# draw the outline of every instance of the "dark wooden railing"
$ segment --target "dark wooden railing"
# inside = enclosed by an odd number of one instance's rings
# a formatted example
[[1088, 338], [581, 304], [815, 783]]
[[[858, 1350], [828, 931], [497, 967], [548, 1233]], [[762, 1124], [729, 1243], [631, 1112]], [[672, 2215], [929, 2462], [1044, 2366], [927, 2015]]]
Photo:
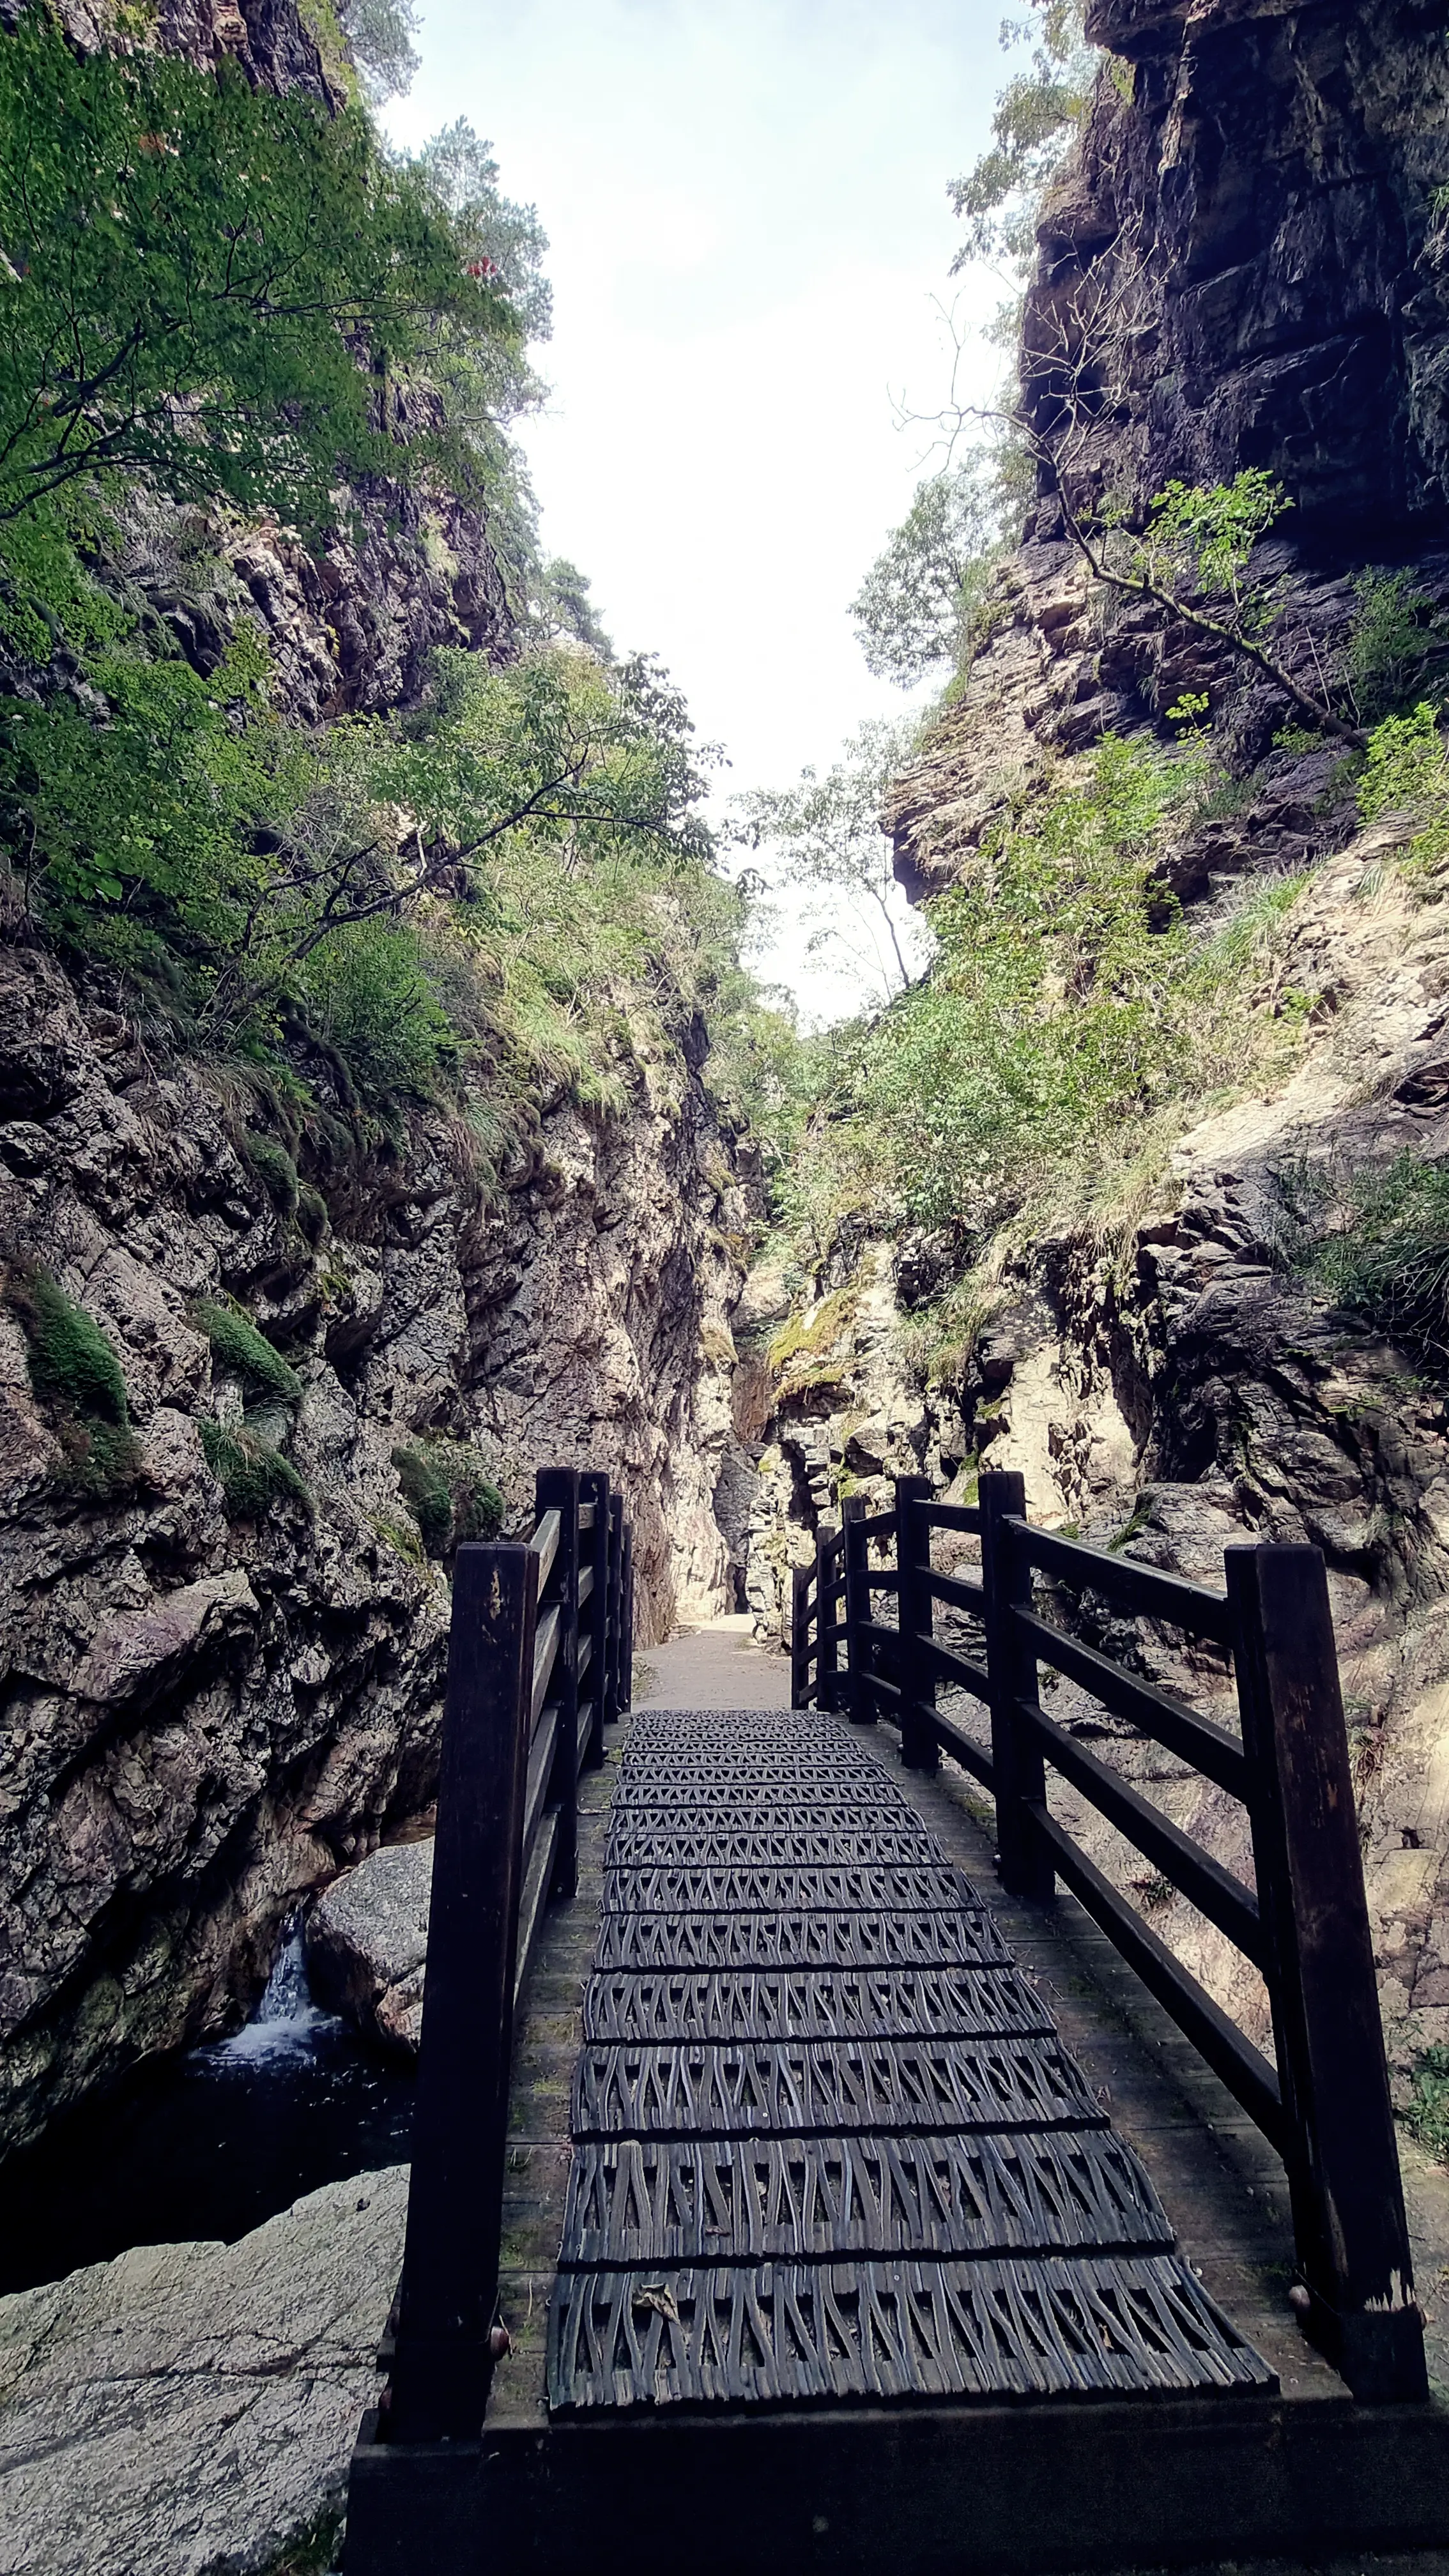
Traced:
[[[1223, 1594], [1029, 1524], [1019, 1474], [985, 1474], [976, 1506], [940, 1504], [925, 1478], [897, 1478], [894, 1509], [870, 1514], [860, 1496], [845, 1499], [842, 1528], [819, 1538], [814, 1565], [793, 1574], [792, 1701], [898, 1724], [904, 1763], [929, 1770], [946, 1752], [993, 1794], [1000, 1878], [1014, 1894], [1045, 1901], [1063, 1880], [1280, 2153], [1287, 2168], [1300, 2277], [1291, 2295], [1305, 2329], [1363, 2400], [1426, 2395], [1421, 2313], [1415, 2302], [1325, 1566], [1315, 1547], [1230, 1546]], [[1270, 2000], [1276, 2067], [1253, 2045], [1088, 1856], [1049, 1803], [1051, 1773], [1075, 1789], [1262, 1972]], [[1242, 1803], [1249, 1820], [1256, 1887], [1247, 1886], [1042, 1708], [1038, 1676], [1044, 1664]], [[1164, 1624], [1231, 1657], [1242, 1733], [1217, 1725], [1067, 1630], [1036, 1597], [1037, 1576], [1063, 1595]], [[980, 1541], [980, 1578], [933, 1569], [931, 1537], [943, 1530]], [[937, 1708], [939, 1686], [973, 1695], [989, 1712], [990, 1750]], [[935, 1634], [938, 1603], [975, 1622], [968, 1653]]]
[[458, 1549], [454, 1580], [406, 2243], [385, 2438], [409, 2443], [477, 2438], [496, 2352], [507, 2347], [495, 2323], [514, 2013], [550, 1899], [572, 1897], [577, 1883], [577, 1791], [581, 1769], [604, 1760], [605, 1729], [630, 1707], [633, 1592], [631, 1536], [620, 1498], [601, 1472], [551, 1468], [537, 1475], [536, 1526], [527, 1544], [471, 1544]]

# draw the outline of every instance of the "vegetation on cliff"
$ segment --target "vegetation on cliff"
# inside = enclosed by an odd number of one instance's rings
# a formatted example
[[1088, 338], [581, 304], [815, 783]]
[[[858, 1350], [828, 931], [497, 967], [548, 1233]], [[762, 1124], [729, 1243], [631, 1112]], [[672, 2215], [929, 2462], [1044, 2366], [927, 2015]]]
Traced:
[[[682, 699], [649, 657], [614, 658], [573, 567], [543, 562], [510, 422], [540, 397], [528, 350], [549, 324], [538, 219], [499, 195], [496, 164], [462, 123], [410, 158], [386, 150], [364, 108], [254, 87], [228, 64], [215, 77], [144, 49], [79, 56], [37, 7], [0, 46], [0, 649], [12, 677], [0, 714], [0, 820], [13, 871], [9, 905], [176, 1045], [255, 1071], [257, 1105], [245, 1151], [269, 1190], [286, 1161], [288, 1212], [317, 1232], [314, 1183], [334, 1164], [338, 1116], [360, 1149], [429, 1099], [456, 1103], [485, 1179], [557, 1085], [604, 1111], [621, 1109], [645, 1065], [669, 1062], [692, 1015], [748, 1009], [735, 952], [741, 905], [716, 872], [699, 809], [705, 774]], [[308, 725], [290, 713], [261, 621], [227, 567], [235, 531], [260, 518], [316, 548], [381, 530], [397, 558], [447, 555], [447, 512], [478, 512], [510, 601], [501, 650], [437, 649], [421, 690], [389, 712]], [[161, 515], [183, 584], [229, 601], [219, 645], [186, 651], [127, 574], [129, 532], [140, 500]], [[405, 68], [407, 15], [381, 10], [363, 28], [383, 70]]]
[[[1329, 642], [1312, 626], [1290, 548], [1295, 497], [1271, 470], [1247, 464], [1217, 482], [1151, 476], [1133, 323], [1145, 328], [1149, 274], [1131, 243], [1100, 262], [1074, 250], [1081, 205], [1077, 141], [1088, 123], [1131, 114], [1131, 67], [1087, 52], [1071, 0], [1037, 0], [1031, 65], [1001, 94], [991, 148], [951, 192], [969, 230], [961, 261], [987, 258], [1022, 288], [1040, 258], [1026, 338], [1018, 305], [1000, 323], [1012, 378], [995, 404], [948, 403], [939, 421], [946, 456], [868, 576], [853, 611], [870, 668], [904, 683], [945, 675], [939, 705], [900, 737], [904, 787], [883, 787], [861, 744], [827, 779], [753, 804], [753, 820], [806, 894], [827, 848], [853, 821], [867, 850], [856, 867], [856, 893], [890, 868], [889, 808], [913, 811], [911, 855], [936, 890], [924, 904], [935, 955], [897, 964], [890, 1004], [817, 1041], [800, 1066], [812, 1103], [776, 1181], [775, 1206], [802, 1296], [847, 1274], [863, 1229], [933, 1234], [944, 1291], [912, 1340], [925, 1365], [955, 1369], [1006, 1265], [1062, 1231], [1120, 1238], [1166, 1178], [1171, 1145], [1205, 1113], [1285, 1072], [1324, 998], [1293, 984], [1287, 962], [1310, 861], [1247, 872], [1203, 901], [1205, 850], [1295, 758], [1336, 747], [1313, 776], [1323, 852], [1361, 825], [1400, 818], [1392, 864], [1436, 901], [1449, 855], [1449, 781], [1439, 700], [1449, 671], [1449, 623], [1404, 562], [1350, 564]], [[1022, 528], [1053, 548], [1051, 617], [1081, 634], [1082, 682], [1122, 712], [1055, 748], [1051, 720], [996, 770], [978, 743], [965, 812], [952, 786], [973, 666], [1022, 612]], [[1430, 1334], [1444, 1219], [1436, 1170], [1348, 1179], [1317, 1208], [1323, 1240], [1299, 1246], [1312, 1274], [1385, 1324]], [[1030, 636], [1031, 671], [1051, 666]]]

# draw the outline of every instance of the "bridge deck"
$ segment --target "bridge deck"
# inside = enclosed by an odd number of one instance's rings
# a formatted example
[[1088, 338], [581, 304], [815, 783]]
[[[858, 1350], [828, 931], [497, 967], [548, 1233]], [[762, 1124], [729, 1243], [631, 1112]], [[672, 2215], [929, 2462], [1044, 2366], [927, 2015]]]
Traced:
[[683, 2405], [776, 2406], [785, 2401], [1044, 2398], [1272, 2392], [1277, 2378], [1183, 2259], [1143, 2163], [1121, 2138], [980, 1900], [862, 1735], [837, 1719], [784, 1711], [657, 1711], [633, 1721], [610, 1814], [597, 1939], [571, 2093], [572, 2161], [548, 2325], [547, 2390], [554, 2417]]

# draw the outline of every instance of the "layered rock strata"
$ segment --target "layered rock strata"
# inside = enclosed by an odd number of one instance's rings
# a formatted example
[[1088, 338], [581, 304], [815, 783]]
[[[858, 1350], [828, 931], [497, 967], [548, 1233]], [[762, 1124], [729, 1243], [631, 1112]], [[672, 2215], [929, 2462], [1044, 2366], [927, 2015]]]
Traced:
[[[925, 1389], [911, 1369], [911, 1317], [986, 1247], [947, 1232], [837, 1245], [804, 1310], [774, 1315], [772, 1383], [749, 1424], [758, 1469], [748, 1589], [763, 1628], [778, 1620], [787, 1571], [852, 1484], [883, 1502], [891, 1473], [927, 1471], [964, 1498], [981, 1467], [1022, 1468], [1033, 1514], [1219, 1584], [1223, 1546], [1245, 1538], [1311, 1539], [1326, 1553], [1343, 1666], [1387, 2024], [1401, 2088], [1419, 2051], [1449, 2041], [1449, 1571], [1445, 1556], [1449, 1421], [1441, 1367], [1341, 1312], [1290, 1261], [1292, 1174], [1386, 1169], [1406, 1149], [1433, 1162], [1449, 1150], [1443, 996], [1449, 981], [1444, 911], [1396, 869], [1413, 828], [1400, 817], [1361, 833], [1341, 742], [1277, 744], [1297, 715], [1283, 689], [1182, 619], [1109, 597], [1092, 579], [1064, 519], [1060, 489], [1081, 518], [1109, 495], [1138, 519], [1171, 476], [1211, 484], [1255, 466], [1281, 478], [1295, 505], [1249, 568], [1275, 652], [1305, 686], [1345, 663], [1363, 571], [1401, 572], [1429, 610], [1449, 603], [1449, 199], [1449, 60], [1441, 7], [1366, 0], [1097, 0], [1088, 28], [1110, 55], [1078, 144], [1045, 205], [1024, 333], [1025, 410], [1043, 460], [1022, 543], [1000, 571], [993, 618], [965, 683], [895, 790], [897, 873], [916, 899], [943, 891], [971, 868], [991, 817], [1112, 733], [1167, 747], [1166, 709], [1186, 691], [1204, 697], [1227, 792], [1162, 854], [1164, 881], [1185, 906], [1225, 917], [1244, 881], [1316, 868], [1256, 1005], [1307, 1009], [1298, 1053], [1255, 1094], [1190, 1127], [1162, 1177], [1101, 1236], [1052, 1236], [1004, 1267], [960, 1361]], [[1051, 1704], [1233, 1867], [1250, 1868], [1241, 1816], [1226, 1801], [1062, 1686]], [[1262, 1990], [1226, 1945], [1106, 1829], [1080, 1817], [1100, 1861], [1257, 2036], [1265, 2036]], [[1123, 1628], [1103, 1638], [1199, 1705], [1227, 1714], [1223, 1675], [1176, 1654], [1165, 1636]]]

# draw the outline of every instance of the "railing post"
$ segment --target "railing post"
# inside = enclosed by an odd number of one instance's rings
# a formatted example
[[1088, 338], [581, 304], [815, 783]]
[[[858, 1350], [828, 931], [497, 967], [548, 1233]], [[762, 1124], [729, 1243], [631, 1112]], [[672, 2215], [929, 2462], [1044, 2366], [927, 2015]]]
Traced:
[[621, 1714], [632, 1710], [633, 1629], [634, 1625], [634, 1572], [632, 1546], [632, 1525], [625, 1521], [622, 1536], [622, 1599], [619, 1701]]
[[622, 1556], [622, 1497], [617, 1493], [611, 1493], [609, 1505], [607, 1592], [607, 1639], [605, 1663], [605, 1724], [611, 1725], [617, 1722], [621, 1712], [619, 1689], [620, 1657], [620, 1623]]
[[809, 1594], [812, 1577], [810, 1568], [797, 1566], [792, 1569], [790, 1642], [791, 1656], [791, 1708], [800, 1709], [809, 1705]]
[[588, 1767], [600, 1767], [604, 1761], [605, 1689], [607, 1655], [609, 1510], [609, 1478], [603, 1471], [586, 1471], [580, 1475], [580, 1502], [593, 1507], [594, 1521], [582, 1553], [592, 1572], [593, 1582], [586, 1608], [586, 1632], [590, 1643], [583, 1676], [593, 1716], [584, 1760]]
[[1427, 2380], [1389, 2090], [1325, 1563], [1313, 1546], [1264, 1545], [1229, 1547], [1225, 1561], [1244, 1748], [1250, 1772], [1250, 1814], [1278, 2067], [1289, 2131], [1288, 2174], [1303, 2292], [1302, 2323], [1359, 2399], [1374, 2402], [1427, 2396]]
[[1055, 1878], [1050, 1853], [1027, 1811], [1029, 1802], [1046, 1803], [1045, 1770], [1041, 1749], [1026, 1734], [1017, 1717], [1018, 1703], [1037, 1704], [1037, 1659], [1010, 1617], [1014, 1608], [1031, 1606], [1031, 1570], [1011, 1544], [1008, 1521], [1025, 1517], [1025, 1481], [1017, 1470], [982, 1474], [979, 1485], [987, 1666], [989, 1680], [996, 1829], [1002, 1884], [1012, 1893], [1046, 1900], [1054, 1894]]
[[489, 2342], [497, 2294], [536, 1604], [538, 1560], [527, 1547], [464, 1544], [455, 1565], [405, 2255], [387, 2439], [416, 2442], [478, 2438], [491, 2370]]
[[928, 1477], [899, 1476], [894, 1481], [896, 1507], [901, 1706], [902, 1762], [907, 1767], [930, 1772], [939, 1766], [939, 1746], [933, 1723], [936, 1695], [934, 1674], [928, 1657], [918, 1651], [918, 1640], [933, 1635], [933, 1597], [920, 1577], [930, 1571], [930, 1531], [923, 1511], [934, 1490]]
[[835, 1624], [835, 1604], [832, 1587], [835, 1579], [834, 1532], [823, 1526], [817, 1534], [815, 1619], [817, 1639], [816, 1704], [819, 1709], [834, 1711], [837, 1707], [839, 1666], [838, 1639], [826, 1631]]
[[870, 1595], [868, 1585], [868, 1543], [861, 1525], [867, 1516], [867, 1498], [855, 1492], [845, 1497], [842, 1504], [846, 1620], [848, 1709], [852, 1723], [873, 1723], [877, 1714], [869, 1684], [872, 1662], [870, 1643], [863, 1633], [863, 1624], [870, 1620]]
[[558, 1811], [559, 1825], [549, 1894], [562, 1900], [573, 1896], [577, 1887], [577, 1786], [579, 1767], [578, 1730], [578, 1680], [579, 1472], [575, 1469], [540, 1469], [536, 1476], [536, 1510], [539, 1517], [556, 1508], [561, 1516], [559, 1545], [541, 1607], [558, 1603], [562, 1616], [551, 1697], [560, 1707], [556, 1743], [545, 1803]]

